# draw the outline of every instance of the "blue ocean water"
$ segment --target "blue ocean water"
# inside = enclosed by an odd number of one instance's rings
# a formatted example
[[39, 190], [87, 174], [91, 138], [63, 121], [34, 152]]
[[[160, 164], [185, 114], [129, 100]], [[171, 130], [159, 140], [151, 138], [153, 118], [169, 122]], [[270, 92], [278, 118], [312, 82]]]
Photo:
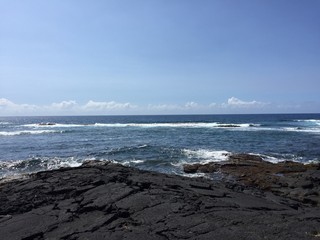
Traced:
[[219, 161], [226, 160], [228, 155], [235, 153], [251, 153], [260, 155], [267, 161], [275, 162], [289, 160], [304, 162], [320, 162], [320, 114], [270, 114], [266, 115], [208, 115], [132, 116], [88, 116], [66, 117], [0, 117], [0, 177], [70, 166], [78, 166], [87, 160], [108, 160], [144, 169], [176, 174], [182, 174], [182, 164], [189, 163]]

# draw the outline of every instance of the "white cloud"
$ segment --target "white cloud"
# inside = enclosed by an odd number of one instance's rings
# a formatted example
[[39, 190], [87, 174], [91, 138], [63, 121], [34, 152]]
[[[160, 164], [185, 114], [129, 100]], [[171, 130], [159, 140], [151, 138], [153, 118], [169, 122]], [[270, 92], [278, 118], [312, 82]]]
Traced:
[[129, 103], [119, 103], [114, 101], [106, 102], [96, 102], [92, 100], [91, 100], [81, 108], [84, 110], [90, 110], [88, 111], [95, 110], [118, 110], [131, 109], [137, 107]]
[[216, 103], [210, 103], [209, 106], [210, 108], [214, 108], [218, 106], [218, 104]]
[[39, 105], [21, 104], [17, 104], [9, 100], [4, 98], [0, 98], [0, 115], [4, 116], [17, 115], [60, 115], [58, 114], [67, 115], [71, 115], [94, 114], [110, 114], [115, 113], [124, 114], [128, 111], [137, 107], [129, 103], [119, 103], [114, 101], [106, 102], [97, 102], [90, 100], [86, 104], [82, 105], [73, 100], [66, 101], [62, 101], [58, 103], [53, 103], [49, 105]]
[[155, 105], [149, 104], [147, 108], [147, 110], [154, 112], [159, 112], [160, 114], [164, 113], [168, 113], [172, 114], [176, 113], [177, 114], [183, 113], [187, 113], [191, 111], [196, 111], [202, 108], [202, 106], [197, 103], [190, 101], [192, 102], [188, 102], [182, 105], [174, 104], [161, 104]]
[[148, 110], [155, 111], [170, 111], [181, 110], [181, 106], [172, 104], [159, 104], [157, 105], [149, 104], [147, 108]]
[[[0, 98], [0, 108], [2, 111], [3, 112], [9, 114], [7, 115], [14, 114], [20, 114], [26, 112], [32, 112], [37, 111], [39, 107], [35, 105], [25, 104], [17, 104], [5, 98]], [[3, 113], [2, 115], [4, 115]]]
[[70, 100], [72, 101], [63, 101], [59, 103], [53, 103], [52, 102], [51, 107], [57, 109], [62, 109], [60, 110], [65, 109], [71, 109], [78, 106], [79, 105], [75, 102], [77, 101]]
[[15, 104], [7, 99], [3, 98], [0, 98], [0, 107], [8, 107], [16, 105]]
[[226, 105], [228, 106], [235, 107], [261, 107], [267, 105], [267, 103], [259, 102], [254, 100], [252, 101], [244, 101], [239, 99], [235, 97], [230, 97], [232, 98], [229, 98]]
[[197, 108], [199, 105], [197, 103], [193, 102], [187, 102], [185, 105], [186, 108]]
[[122, 114], [205, 114], [243, 113], [283, 113], [314, 112], [314, 109], [320, 109], [320, 102], [278, 104], [272, 103], [266, 103], [253, 100], [251, 101], [244, 101], [235, 97], [230, 97], [226, 102], [222, 103], [199, 104], [195, 102], [191, 101], [184, 104], [162, 104], [136, 105], [128, 102], [124, 103], [112, 101], [99, 102], [91, 100], [84, 104], [80, 104], [73, 100], [63, 101], [46, 105], [17, 104], [5, 98], [0, 98], [0, 116], [15, 116], [28, 115], [32, 116], [37, 115], [87, 115]]

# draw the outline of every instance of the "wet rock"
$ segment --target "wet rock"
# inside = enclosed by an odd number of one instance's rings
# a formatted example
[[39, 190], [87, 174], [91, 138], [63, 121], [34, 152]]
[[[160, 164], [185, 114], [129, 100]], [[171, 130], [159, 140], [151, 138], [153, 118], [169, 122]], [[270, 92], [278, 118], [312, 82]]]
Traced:
[[199, 167], [203, 165], [199, 164], [187, 164], [189, 165], [184, 165], [184, 172], [187, 173], [195, 173], [197, 172]]
[[235, 154], [230, 156], [228, 160], [224, 162], [218, 163], [213, 162], [213, 163], [189, 165], [185, 165], [183, 169], [193, 169], [193, 173], [200, 172], [207, 173], [219, 171], [227, 176], [232, 176], [234, 180], [242, 183], [246, 186], [256, 187], [265, 191], [270, 191], [278, 195], [292, 198], [306, 204], [307, 203], [320, 206], [320, 197], [304, 198], [305, 194], [311, 190], [318, 193], [320, 192], [320, 172], [319, 168], [320, 164], [304, 164], [290, 161], [286, 161], [275, 164], [265, 161], [259, 156], [248, 154]]

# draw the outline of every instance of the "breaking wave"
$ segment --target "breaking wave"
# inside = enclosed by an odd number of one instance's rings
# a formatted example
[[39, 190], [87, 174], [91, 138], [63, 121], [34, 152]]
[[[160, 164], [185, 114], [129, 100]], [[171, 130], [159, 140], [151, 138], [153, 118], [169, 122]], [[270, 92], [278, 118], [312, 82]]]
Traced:
[[58, 169], [64, 167], [76, 167], [81, 166], [81, 165], [83, 161], [79, 159], [73, 158], [75, 157], [63, 158], [57, 158], [59, 157], [52, 158], [44, 157], [38, 158], [34, 157], [26, 160], [14, 161], [6, 161], [0, 162], [0, 174], [2, 177], [6, 177], [10, 176], [36, 172], [47, 170], [51, 170]]
[[203, 149], [193, 150], [187, 149], [183, 149], [182, 151], [183, 153], [188, 159], [199, 160], [200, 163], [215, 162], [217, 162], [226, 161], [231, 154], [230, 152], [226, 151], [215, 151]]
[[0, 132], [0, 136], [10, 136], [27, 135], [33, 135], [46, 134], [57, 133], [61, 133], [64, 131], [47, 130], [25, 130], [21, 131], [2, 131]]
[[48, 123], [28, 124], [24, 125], [25, 127], [42, 128], [65, 128], [70, 127], [68, 128], [85, 127], [118, 127], [122, 128], [126, 127], [130, 127], [153, 128], [160, 128], [158, 127], [167, 128], [240, 128], [259, 127], [259, 124], [244, 123], [240, 124], [226, 123], [211, 122], [213, 123], [193, 122], [189, 122], [185, 123], [105, 123], [83, 124], [68, 124]]
[[320, 127], [320, 120], [316, 119], [309, 119], [305, 120], [296, 120], [299, 122], [303, 122], [312, 124], [317, 125], [319, 125]]

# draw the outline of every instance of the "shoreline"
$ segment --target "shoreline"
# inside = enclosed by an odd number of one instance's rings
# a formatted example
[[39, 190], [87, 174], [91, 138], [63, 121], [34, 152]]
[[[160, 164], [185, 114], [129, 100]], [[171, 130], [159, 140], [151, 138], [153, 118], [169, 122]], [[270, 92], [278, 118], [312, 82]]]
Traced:
[[193, 174], [198, 173], [203, 173], [207, 174], [214, 173], [218, 173], [224, 175], [228, 179], [232, 178], [234, 182], [240, 183], [247, 187], [254, 187], [266, 192], [271, 192], [276, 195], [281, 196], [314, 206], [320, 206], [320, 163], [303, 163], [292, 161], [286, 161], [274, 163], [266, 161], [259, 155], [247, 154], [234, 154], [229, 157], [227, 161], [216, 163], [217, 162], [212, 162], [204, 164], [184, 164], [184, 172]]
[[[259, 187], [255, 185], [246, 184], [238, 179], [230, 181], [215, 181], [203, 178], [191, 178], [146, 171], [106, 162], [96, 162], [92, 161], [75, 168], [64, 168], [30, 174], [29, 178], [0, 183], [0, 235], [7, 239], [159, 239], [181, 239], [185, 238], [198, 239], [320, 239], [320, 209], [318, 205], [301, 201]], [[318, 187], [319, 182], [315, 182], [313, 187]]]

